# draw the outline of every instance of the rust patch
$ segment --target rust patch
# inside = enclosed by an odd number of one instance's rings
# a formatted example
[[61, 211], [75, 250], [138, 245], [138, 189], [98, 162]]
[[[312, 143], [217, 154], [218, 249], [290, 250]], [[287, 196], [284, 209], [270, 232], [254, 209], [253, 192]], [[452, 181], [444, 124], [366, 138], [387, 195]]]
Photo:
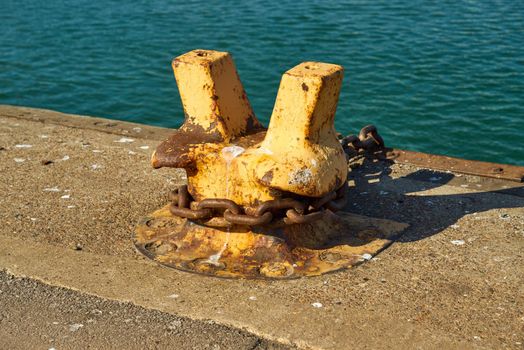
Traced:
[[249, 115], [249, 116], [246, 120], [245, 134], [249, 134], [261, 131], [265, 131], [266, 130], [264, 127], [257, 119], [254, 115]]
[[234, 226], [229, 229], [208, 227], [173, 216], [169, 212], [168, 206], [154, 212], [140, 222], [136, 229], [134, 243], [137, 249], [147, 257], [165, 266], [186, 271], [227, 278], [272, 279], [289, 279], [307, 276], [314, 276], [354, 266], [364, 262], [392, 243], [391, 239], [408, 226], [391, 221], [358, 216], [353, 214], [327, 215], [325, 220], [307, 224], [298, 224], [280, 228], [260, 227], [253, 231], [241, 226]]
[[273, 171], [272, 169], [268, 171], [264, 174], [264, 175], [260, 180], [261, 183], [266, 186], [270, 186], [271, 182], [273, 178]]
[[152, 159], [152, 166], [155, 168], [168, 167], [183, 168], [192, 166], [194, 159], [190, 151], [199, 144], [223, 142], [222, 137], [218, 132], [210, 132], [205, 130], [199, 125], [189, 123], [185, 123], [181, 129], [177, 130], [166, 140], [161, 143], [157, 148]]
[[520, 166], [462, 159], [438, 155], [428, 154], [418, 152], [395, 149], [386, 149], [386, 158], [397, 163], [408, 163], [427, 168], [461, 173], [479, 176], [503, 179], [513, 181], [520, 182], [524, 182], [524, 167]]
[[253, 147], [258, 144], [261, 143], [265, 136], [266, 132], [266, 130], [262, 129], [264, 130], [255, 130], [254, 133], [236, 138], [233, 140], [235, 144], [243, 148], [247, 149]]

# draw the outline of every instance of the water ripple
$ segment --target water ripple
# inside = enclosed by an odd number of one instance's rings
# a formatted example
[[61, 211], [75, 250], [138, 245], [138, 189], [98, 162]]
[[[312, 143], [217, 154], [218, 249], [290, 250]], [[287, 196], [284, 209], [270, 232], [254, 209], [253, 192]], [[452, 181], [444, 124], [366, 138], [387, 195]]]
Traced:
[[327, 0], [322, 2], [281, 0], [277, 3], [255, 1], [245, 2], [171, 1], [159, 0], [108, 4], [84, 0], [65, 2], [28, 0], [23, 2], [4, 0], [0, 17], [0, 103], [24, 105], [174, 127], [182, 121], [182, 110], [170, 66], [173, 57], [195, 48], [206, 48], [230, 51], [234, 56], [240, 74], [256, 113], [263, 122], [268, 123], [282, 73], [302, 61], [315, 60], [342, 64], [347, 70], [337, 114], [336, 127], [343, 133], [354, 132], [367, 123], [376, 123], [391, 146], [463, 157], [524, 165], [524, 1], [468, 2], [446, 1], [437, 2], [397, 0], [376, 2]]

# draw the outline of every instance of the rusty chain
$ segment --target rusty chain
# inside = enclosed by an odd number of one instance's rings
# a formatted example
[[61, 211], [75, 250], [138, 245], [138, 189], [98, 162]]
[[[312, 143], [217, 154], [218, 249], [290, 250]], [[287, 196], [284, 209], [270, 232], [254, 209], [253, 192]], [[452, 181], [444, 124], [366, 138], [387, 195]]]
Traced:
[[324, 214], [326, 209], [333, 211], [340, 210], [346, 203], [346, 185], [318, 199], [299, 199], [285, 198], [266, 201], [261, 203], [256, 207], [243, 207], [231, 200], [222, 198], [204, 199], [200, 201], [194, 201], [188, 191], [187, 185], [183, 185], [170, 193], [170, 211], [173, 215], [193, 220], [207, 220], [218, 217], [223, 217], [228, 223], [247, 226], [263, 226], [280, 221], [286, 224], [306, 224], [320, 219]]
[[[335, 212], [343, 209], [347, 201], [347, 184], [343, 184], [338, 190], [330, 192], [321, 198], [309, 198], [303, 197], [299, 199], [287, 198], [276, 199], [263, 202], [256, 207], [243, 207], [231, 200], [222, 198], [212, 198], [194, 201], [185, 184], [170, 192], [169, 198], [171, 202], [169, 209], [172, 214], [176, 216], [193, 220], [208, 220], [219, 217], [223, 218], [230, 224], [249, 226], [263, 226], [278, 222], [282, 222], [287, 225], [296, 224], [307, 224], [322, 218], [326, 209]], [[357, 153], [361, 150], [372, 151], [384, 148], [384, 142], [374, 125], [368, 125], [361, 129], [359, 135], [349, 135], [339, 140], [346, 154], [351, 158], [351, 153]]]
[[360, 130], [359, 135], [349, 135], [344, 137], [339, 140], [346, 154], [350, 157], [361, 150], [368, 151], [374, 151], [384, 149], [385, 145], [383, 139], [379, 134], [376, 126], [372, 125], [367, 125]]

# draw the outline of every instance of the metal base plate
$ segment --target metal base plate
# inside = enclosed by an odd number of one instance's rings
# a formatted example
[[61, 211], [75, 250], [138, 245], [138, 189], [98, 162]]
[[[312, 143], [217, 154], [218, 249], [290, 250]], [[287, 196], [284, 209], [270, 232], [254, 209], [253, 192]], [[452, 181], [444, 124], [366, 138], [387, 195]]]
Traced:
[[134, 243], [138, 251], [155, 261], [165, 266], [191, 272], [228, 278], [263, 278], [288, 279], [306, 276], [314, 276], [357, 265], [369, 259], [392, 243], [392, 239], [400, 234], [409, 225], [388, 220], [372, 218], [341, 212], [334, 214], [328, 211], [323, 219], [310, 224], [292, 225], [279, 228], [250, 228], [238, 226], [227, 228], [209, 227], [171, 215], [168, 205], [152, 213], [138, 224], [135, 232]]

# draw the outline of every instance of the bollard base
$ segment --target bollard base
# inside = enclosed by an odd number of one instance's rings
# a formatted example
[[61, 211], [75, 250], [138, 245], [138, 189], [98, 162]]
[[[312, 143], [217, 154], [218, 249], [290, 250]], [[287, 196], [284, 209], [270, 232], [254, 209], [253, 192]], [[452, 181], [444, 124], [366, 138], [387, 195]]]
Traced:
[[134, 243], [138, 251], [153, 260], [165, 266], [191, 272], [228, 278], [267, 279], [290, 279], [305, 276], [314, 276], [357, 265], [369, 259], [388, 246], [409, 225], [388, 220], [372, 218], [346, 213], [334, 214], [328, 211], [323, 219], [310, 224], [291, 225], [280, 228], [254, 228], [239, 226], [224, 228], [209, 227], [171, 215], [168, 205], [150, 214], [140, 222], [135, 230]]

